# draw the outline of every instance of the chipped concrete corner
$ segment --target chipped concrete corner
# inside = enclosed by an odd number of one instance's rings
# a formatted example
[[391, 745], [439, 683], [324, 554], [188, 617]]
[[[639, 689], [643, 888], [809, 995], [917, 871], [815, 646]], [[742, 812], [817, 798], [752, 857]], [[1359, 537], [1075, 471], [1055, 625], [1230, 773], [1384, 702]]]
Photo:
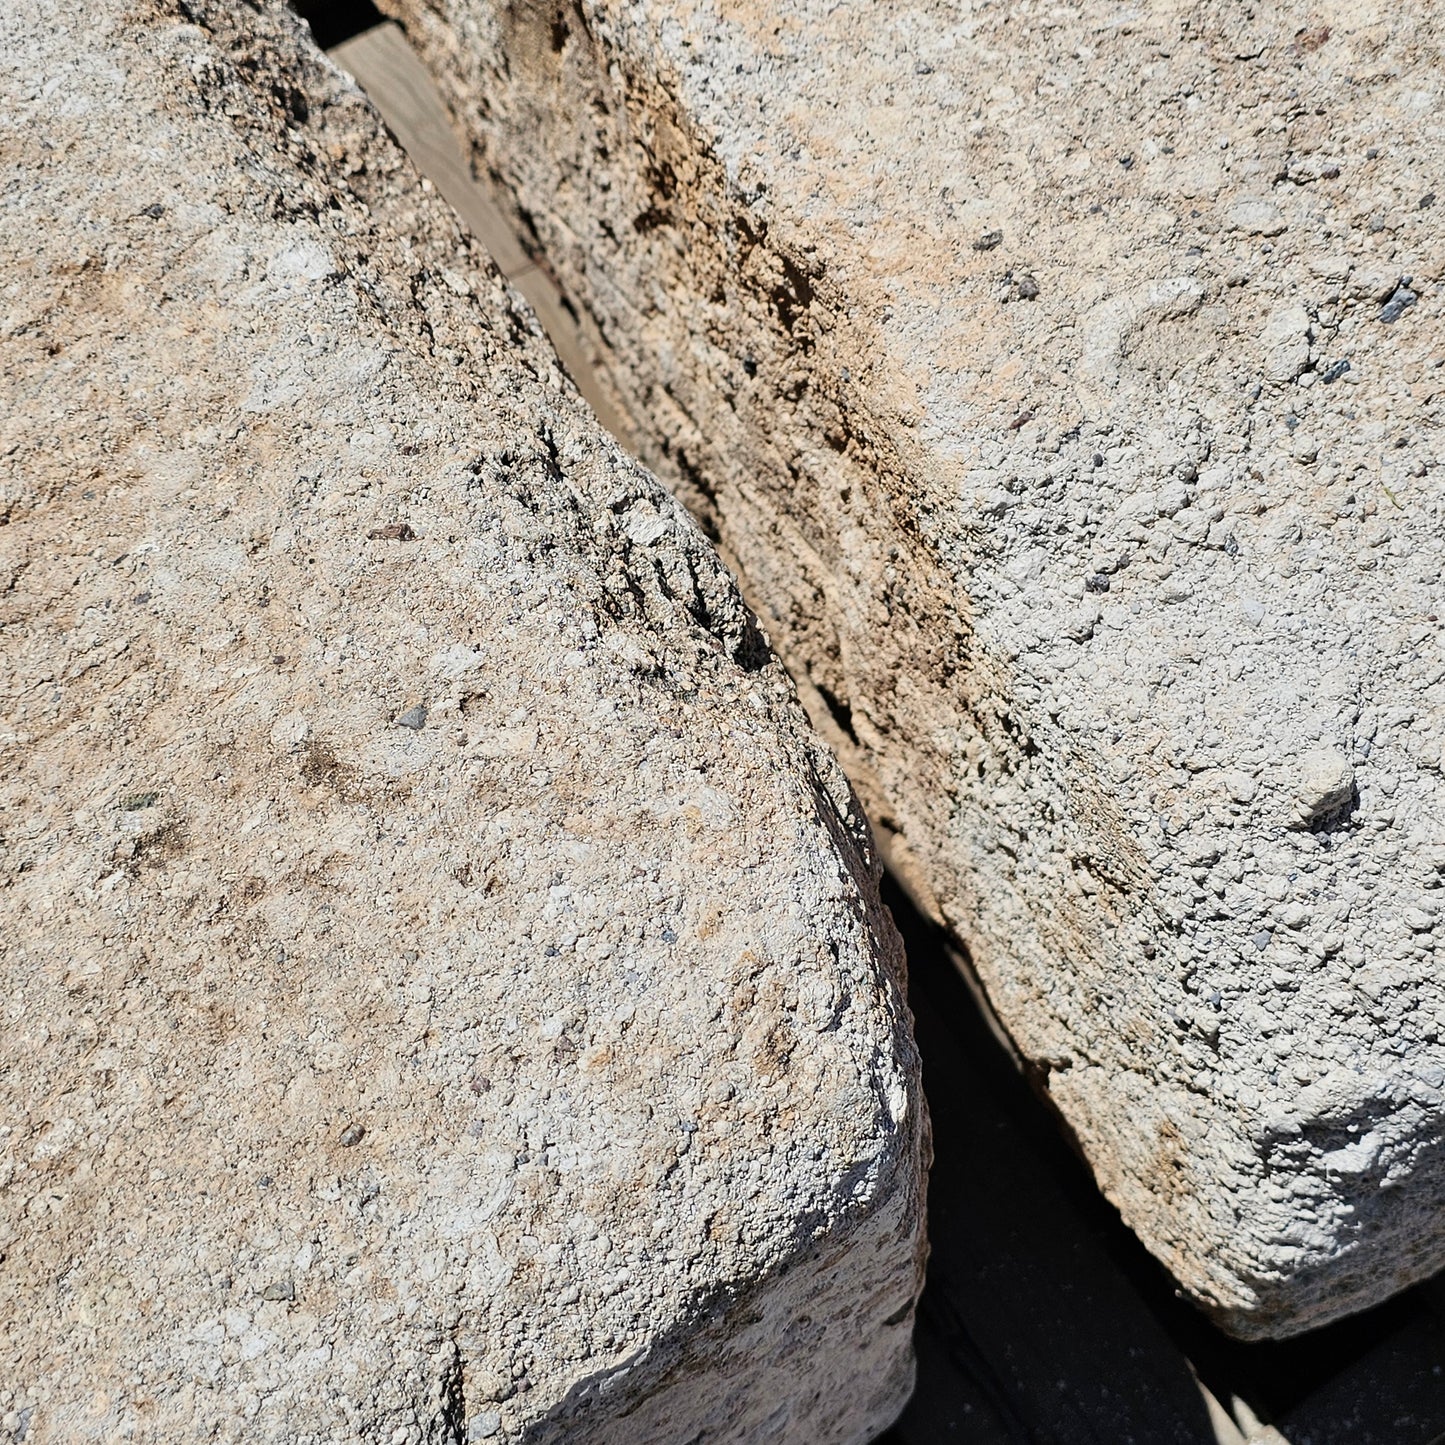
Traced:
[[3, 506], [5, 982], [0, 1107], [0, 1435], [36, 1445], [98, 1441], [659, 1442], [716, 1436], [860, 1445], [896, 1416], [912, 1384], [909, 1326], [921, 1272], [924, 1117], [894, 934], [862, 814], [722, 565], [676, 502], [598, 430], [517, 299], [390, 143], [368, 103], [277, 6], [138, 0], [41, 0], [0, 18], [0, 113], [13, 179], [0, 230], [6, 302]]
[[1437, 956], [1444, 840], [1439, 416], [1441, 61], [1438, 19], [1420, 9], [1182, 4], [1121, 17], [1106, 4], [1009, 6], [720, 4], [713, 0], [389, 0], [580, 309], [635, 418], [646, 457], [714, 530], [917, 895], [965, 941], [995, 1008], [1076, 1133], [1105, 1192], [1191, 1294], [1240, 1336], [1283, 1336], [1371, 1304], [1445, 1264], [1445, 1000]]

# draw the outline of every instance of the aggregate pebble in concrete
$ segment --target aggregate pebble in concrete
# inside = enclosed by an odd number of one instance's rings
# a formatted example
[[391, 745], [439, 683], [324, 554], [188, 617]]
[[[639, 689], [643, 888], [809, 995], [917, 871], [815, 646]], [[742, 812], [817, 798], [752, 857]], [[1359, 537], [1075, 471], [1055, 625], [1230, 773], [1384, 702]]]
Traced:
[[0, 1440], [18, 1442], [659, 1442], [708, 1437], [857, 1442], [887, 1426], [911, 1387], [909, 1324], [921, 1263], [922, 1109], [893, 933], [861, 813], [721, 564], [675, 501], [598, 430], [523, 308], [389, 142], [369, 105], [276, 6], [37, 0], [0, 18], [0, 123], [9, 174], [0, 237], [5, 401], [0, 427], [4, 956], [0, 1038]]
[[1071, 1125], [1108, 1196], [1189, 1291], [1241, 1335], [1285, 1334], [1366, 1305], [1445, 1264], [1445, 1021], [1438, 949], [1444, 842], [1440, 451], [1442, 47], [1429, 7], [1041, 4], [721, 4], [714, 0], [589, 0], [556, 9], [468, 0], [392, 0], [491, 169], [506, 179], [630, 401], [646, 455], [718, 534], [916, 892], [966, 941], [998, 1013]]

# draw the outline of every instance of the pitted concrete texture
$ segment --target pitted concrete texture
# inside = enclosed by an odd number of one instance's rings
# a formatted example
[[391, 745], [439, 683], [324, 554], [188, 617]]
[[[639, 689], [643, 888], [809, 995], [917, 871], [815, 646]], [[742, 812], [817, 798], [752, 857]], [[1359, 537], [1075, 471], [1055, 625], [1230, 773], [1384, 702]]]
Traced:
[[862, 1442], [889, 1423], [910, 1387], [909, 1321], [921, 1263], [920, 1165], [925, 1133], [895, 932], [880, 905], [863, 816], [719, 561], [674, 500], [599, 431], [516, 299], [386, 138], [371, 107], [283, 11], [189, 0], [39, 0], [0, 20], [7, 200], [0, 226], [4, 296], [4, 1018], [0, 1097], [0, 1441], [619, 1442], [713, 1439]]
[[1076, 1134], [1105, 1192], [1188, 1290], [1239, 1335], [1284, 1335], [1369, 1304], [1445, 1264], [1445, 1051], [1437, 935], [1445, 850], [1440, 567], [1445, 544], [1438, 453], [1442, 64], [1432, 12], [1399, 4], [1287, 6], [928, 3], [723, 5], [714, 0], [583, 0], [579, 5], [392, 0], [491, 169], [505, 178], [633, 408], [647, 456], [715, 530], [914, 888], [966, 943], [995, 1008]]

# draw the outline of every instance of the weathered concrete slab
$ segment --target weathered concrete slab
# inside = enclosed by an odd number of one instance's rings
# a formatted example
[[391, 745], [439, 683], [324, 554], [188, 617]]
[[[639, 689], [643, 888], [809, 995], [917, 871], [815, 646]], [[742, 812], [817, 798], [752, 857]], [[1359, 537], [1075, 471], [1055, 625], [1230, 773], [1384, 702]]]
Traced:
[[1072, 1126], [1110, 1198], [1193, 1294], [1241, 1335], [1285, 1334], [1364, 1305], [1445, 1264], [1445, 1060], [1437, 940], [1442, 853], [1440, 568], [1445, 539], [1438, 470], [1440, 44], [1433, 18], [1404, 6], [1077, 6], [595, 0], [560, 6], [480, 0], [391, 0], [565, 282], [626, 387], [649, 456], [720, 534], [919, 895], [967, 942], [995, 1007]]
[[19, 1441], [673, 1441], [681, 1438], [864, 1441], [898, 1411], [910, 1385], [909, 1320], [920, 1267], [921, 1106], [891, 924], [881, 909], [862, 817], [721, 565], [677, 505], [596, 428], [512, 294], [386, 138], [368, 104], [276, 8], [43, 0], [0, 21], [6, 201], [0, 228], [4, 298], [4, 1020], [0, 1086], [0, 1439]]

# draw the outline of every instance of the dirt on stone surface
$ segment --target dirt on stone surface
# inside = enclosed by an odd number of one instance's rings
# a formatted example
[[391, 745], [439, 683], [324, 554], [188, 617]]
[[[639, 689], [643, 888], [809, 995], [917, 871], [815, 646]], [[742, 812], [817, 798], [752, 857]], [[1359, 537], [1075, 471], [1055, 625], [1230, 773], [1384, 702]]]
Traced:
[[1402, 6], [1181, 4], [1126, 13], [1105, 5], [755, 5], [388, 0], [564, 285], [631, 412], [643, 454], [715, 532], [916, 894], [967, 944], [994, 1007], [1076, 1134], [1103, 1189], [1148, 1246], [1227, 1328], [1245, 1336], [1287, 1335], [1368, 1305], [1445, 1263], [1445, 1053], [1437, 947], [1445, 835], [1439, 394], [1440, 35], [1432, 13]]
[[865, 1439], [894, 1417], [911, 1387], [909, 1324], [921, 1266], [923, 1117], [896, 935], [877, 897], [878, 866], [860, 809], [723, 567], [676, 502], [597, 428], [514, 295], [388, 140], [370, 106], [279, 7], [46, 0], [0, 19], [0, 110], [11, 186], [0, 226], [5, 412], [2, 420], [4, 1027], [0, 1058], [0, 1438], [37, 1445], [94, 1440], [662, 1441], [705, 1430], [804, 1441]]

